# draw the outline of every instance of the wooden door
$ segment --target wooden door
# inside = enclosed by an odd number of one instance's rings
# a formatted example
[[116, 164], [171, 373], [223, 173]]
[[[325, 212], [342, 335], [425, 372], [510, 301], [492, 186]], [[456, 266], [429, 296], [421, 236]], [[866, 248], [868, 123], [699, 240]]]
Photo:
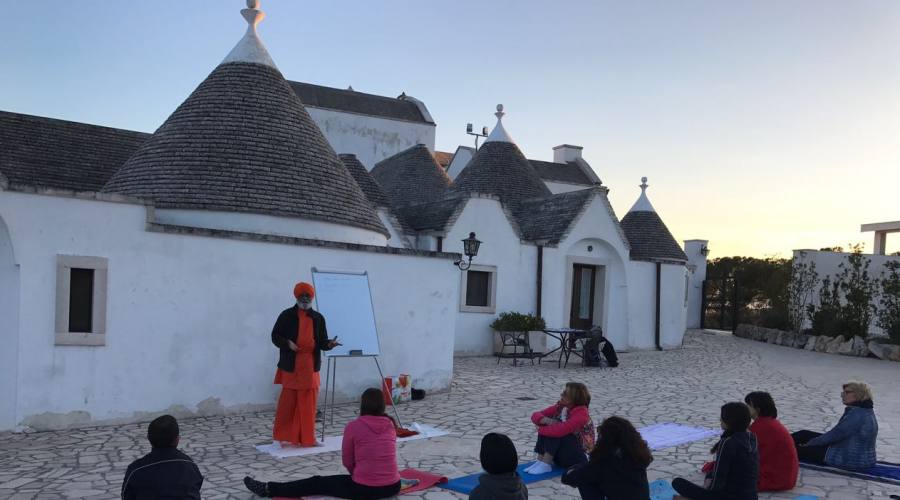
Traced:
[[573, 281], [572, 298], [570, 318], [570, 328], [585, 329], [590, 329], [593, 324], [593, 319], [595, 295], [596, 266], [581, 264], [574, 264], [573, 269]]

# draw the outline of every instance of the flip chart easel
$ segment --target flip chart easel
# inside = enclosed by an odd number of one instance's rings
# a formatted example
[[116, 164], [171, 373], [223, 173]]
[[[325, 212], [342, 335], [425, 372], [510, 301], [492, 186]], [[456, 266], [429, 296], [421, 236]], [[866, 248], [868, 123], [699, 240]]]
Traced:
[[[374, 315], [374, 311], [367, 271], [334, 271], [320, 270], [314, 267], [311, 271], [315, 290], [316, 309], [325, 317], [327, 329], [331, 337], [337, 337], [342, 346], [323, 352], [326, 358], [326, 371], [321, 434], [324, 441], [326, 427], [325, 416], [330, 406], [329, 425], [333, 425], [337, 362], [339, 358], [357, 358], [368, 357], [374, 360], [379, 376], [378, 388], [384, 388], [384, 376], [378, 360], [380, 347]], [[391, 405], [398, 425], [402, 427], [402, 423], [395, 405]]]

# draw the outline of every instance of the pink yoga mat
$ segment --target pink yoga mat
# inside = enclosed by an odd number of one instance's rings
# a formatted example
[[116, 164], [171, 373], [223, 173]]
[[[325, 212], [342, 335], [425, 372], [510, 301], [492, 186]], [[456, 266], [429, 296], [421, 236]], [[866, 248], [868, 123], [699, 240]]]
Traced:
[[[401, 496], [410, 493], [424, 490], [439, 484], [446, 483], [448, 478], [413, 469], [405, 469], [399, 472], [401, 478], [408, 479], [418, 479], [420, 483], [410, 488], [402, 490], [399, 494]], [[303, 500], [303, 498], [298, 499], [283, 497], [274, 497], [274, 500]], [[304, 497], [309, 500], [313, 498], [331, 498], [329, 497]]]

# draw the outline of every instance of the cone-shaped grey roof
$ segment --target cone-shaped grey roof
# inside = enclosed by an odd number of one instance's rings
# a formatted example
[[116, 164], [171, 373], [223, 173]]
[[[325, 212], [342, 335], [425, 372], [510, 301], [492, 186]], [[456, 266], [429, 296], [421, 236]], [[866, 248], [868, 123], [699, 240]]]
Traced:
[[496, 195], [505, 203], [515, 203], [522, 200], [552, 195], [549, 190], [517, 146], [511, 142], [491, 141], [483, 144], [473, 158], [455, 179], [452, 188], [453, 193], [476, 193]]
[[633, 211], [626, 214], [620, 224], [626, 236], [631, 247], [630, 256], [632, 260], [671, 261], [687, 261], [686, 255], [657, 213], [653, 211]]
[[390, 208], [391, 204], [389, 199], [380, 186], [359, 160], [355, 154], [338, 154], [339, 157], [372, 205], [377, 208]]
[[218, 66], [114, 175], [103, 190], [152, 200], [159, 208], [204, 209], [299, 217], [364, 228], [387, 235], [387, 231], [355, 181], [325, 139], [294, 92], [277, 69], [268, 65], [244, 62], [227, 62]]
[[426, 146], [422, 144], [418, 144], [383, 160], [377, 163], [370, 173], [397, 207], [436, 201], [442, 197], [450, 184], [451, 180]]

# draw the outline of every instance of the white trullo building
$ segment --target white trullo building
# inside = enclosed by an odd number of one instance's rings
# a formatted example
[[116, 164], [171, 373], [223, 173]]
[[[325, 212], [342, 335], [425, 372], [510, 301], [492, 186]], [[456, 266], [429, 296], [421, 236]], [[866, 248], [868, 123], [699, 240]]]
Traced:
[[[277, 390], [272, 381], [276, 355], [268, 336], [277, 313], [291, 304], [293, 283], [310, 279], [311, 267], [369, 272], [384, 366], [389, 373], [411, 373], [416, 386], [433, 391], [448, 388], [453, 373], [453, 355], [491, 353], [490, 321], [501, 311], [540, 312], [553, 327], [598, 324], [621, 350], [679, 346], [685, 325], [686, 258], [644, 195], [620, 222], [606, 198], [607, 191], [573, 145], [560, 148], [555, 162], [528, 161], [498, 121], [488, 141], [476, 152], [461, 147], [454, 156], [434, 153], [435, 124], [423, 103], [403, 95], [397, 99], [286, 81], [255, 32], [261, 11], [251, 8], [241, 11], [251, 26], [233, 50], [152, 135], [0, 111], [0, 352], [0, 430], [26, 426], [43, 429], [110, 421], [140, 420], [157, 413], [212, 414], [272, 406]], [[349, 398], [376, 381], [369, 363], [347, 363], [338, 382], [338, 397]], [[470, 271], [462, 273], [453, 263], [470, 231], [484, 241]]]

